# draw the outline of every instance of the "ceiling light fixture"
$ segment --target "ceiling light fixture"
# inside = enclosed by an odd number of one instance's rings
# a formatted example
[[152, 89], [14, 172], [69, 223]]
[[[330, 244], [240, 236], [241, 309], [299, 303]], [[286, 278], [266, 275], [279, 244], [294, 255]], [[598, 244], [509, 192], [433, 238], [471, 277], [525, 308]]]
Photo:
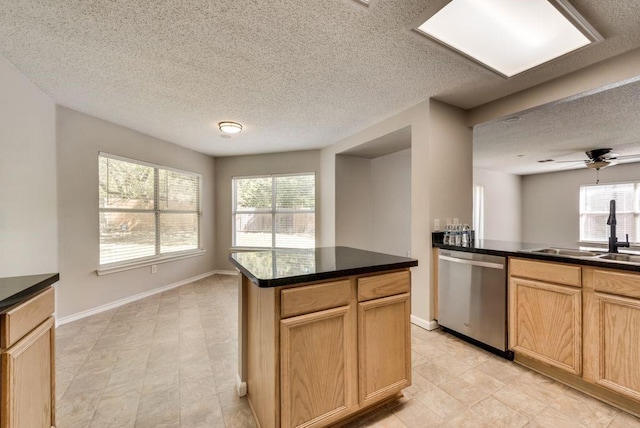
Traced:
[[230, 121], [223, 121], [218, 123], [218, 126], [219, 130], [228, 134], [237, 134], [241, 132], [242, 132], [243, 128], [241, 124], [236, 122]]
[[502, 0], [453, 0], [416, 28], [418, 32], [475, 61], [504, 77], [511, 77], [585, 46], [603, 39], [566, 0], [530, 0], [524, 1]]

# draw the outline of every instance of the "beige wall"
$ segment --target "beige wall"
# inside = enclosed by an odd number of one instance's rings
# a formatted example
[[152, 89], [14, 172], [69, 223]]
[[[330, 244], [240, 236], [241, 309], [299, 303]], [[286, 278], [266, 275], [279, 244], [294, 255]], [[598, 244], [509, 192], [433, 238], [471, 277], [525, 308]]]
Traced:
[[232, 243], [232, 178], [238, 176], [266, 175], [271, 174], [303, 173], [310, 172], [316, 173], [316, 244], [319, 245], [318, 239], [322, 228], [321, 219], [319, 214], [323, 202], [320, 197], [321, 182], [320, 169], [320, 152], [316, 150], [306, 151], [216, 158], [215, 162], [216, 166], [215, 192], [216, 208], [216, 254], [215, 265], [217, 270], [234, 270], [233, 266], [228, 260], [228, 256]]
[[467, 117], [467, 123], [472, 126], [491, 121], [531, 109], [566, 98], [570, 98], [579, 94], [595, 93], [639, 79], [640, 48], [625, 53], [558, 78], [469, 110]]
[[[214, 270], [214, 158], [63, 107], [57, 107], [57, 150], [59, 226], [60, 281], [56, 295], [58, 302], [57, 316], [62, 318], [204, 274]], [[203, 237], [204, 255], [158, 264], [157, 273], [152, 274], [149, 266], [101, 276], [97, 276], [96, 271], [99, 262], [98, 181], [98, 155], [100, 151], [203, 174], [202, 205], [203, 214], [201, 232]]]
[[[575, 170], [543, 174], [531, 175], [522, 177], [522, 219], [523, 241], [550, 245], [567, 246], [575, 246], [579, 239], [579, 186], [584, 185], [592, 185], [596, 183], [596, 170], [583, 168]], [[640, 162], [639, 163], [621, 164], [603, 169], [599, 175], [601, 184], [640, 180]]]
[[336, 211], [335, 218], [336, 236], [335, 241], [337, 245], [347, 246], [403, 256], [407, 256], [411, 249], [411, 150], [408, 149], [371, 159], [354, 156], [336, 155]]
[[458, 218], [460, 223], [472, 224], [473, 153], [472, 146], [472, 130], [464, 125], [466, 118], [465, 111], [437, 101], [432, 100], [430, 108], [430, 125], [429, 136], [430, 160], [428, 165], [423, 166], [429, 172], [428, 189], [431, 206], [429, 221], [430, 227], [433, 231], [434, 219], [439, 218], [442, 226], [447, 218]]
[[474, 185], [484, 185], [484, 238], [493, 240], [514, 241], [521, 241], [522, 231], [522, 225], [521, 176], [507, 173], [478, 169], [474, 169], [473, 174]]
[[409, 149], [372, 159], [371, 164], [372, 202], [373, 229], [371, 233], [373, 242], [371, 248], [375, 251], [402, 256], [410, 256], [411, 248], [411, 150]]
[[19, 276], [58, 271], [56, 185], [55, 106], [51, 100], [0, 55], [0, 277]]
[[335, 221], [335, 245], [372, 250], [373, 242], [372, 230], [373, 226], [372, 199], [371, 159], [354, 156], [339, 155], [336, 158]]
[[[411, 126], [411, 256], [419, 260], [419, 266], [412, 269], [412, 320], [420, 325], [427, 327], [433, 326], [433, 314], [431, 284], [432, 261], [431, 250], [431, 235], [434, 215], [442, 217], [450, 213], [455, 213], [462, 219], [471, 220], [472, 198], [472, 132], [465, 124], [466, 118], [464, 111], [436, 101], [426, 101], [420, 104], [372, 126], [322, 150], [322, 214], [323, 228], [321, 237], [323, 245], [334, 245], [337, 239], [336, 220], [336, 156], [344, 151], [408, 126]], [[457, 161], [446, 162], [449, 158]]]

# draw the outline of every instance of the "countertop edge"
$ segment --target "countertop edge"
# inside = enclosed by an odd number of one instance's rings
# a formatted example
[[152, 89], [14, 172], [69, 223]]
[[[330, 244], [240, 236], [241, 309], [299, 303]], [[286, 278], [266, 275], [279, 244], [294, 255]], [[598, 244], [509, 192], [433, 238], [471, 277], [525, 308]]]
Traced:
[[301, 284], [312, 282], [349, 276], [388, 271], [413, 267], [418, 266], [418, 261], [414, 260], [383, 265], [370, 266], [337, 270], [325, 272], [275, 279], [261, 279], [257, 278], [246, 269], [236, 262], [232, 260], [232, 262], [240, 271], [244, 275], [253, 283], [260, 288], [269, 288], [281, 286]]
[[448, 250], [509, 257], [515, 257], [538, 260], [570, 264], [597, 267], [608, 269], [622, 270], [640, 273], [640, 265], [601, 259], [582, 258], [539, 253], [533, 253], [526, 250], [516, 251], [490, 249], [470, 247], [455, 246], [438, 243], [433, 243], [431, 247]]
[[0, 301], [0, 313], [5, 313], [9, 308], [26, 300], [27, 300], [36, 294], [45, 289], [49, 286], [59, 281], [59, 273], [56, 273], [34, 284], [15, 294]]

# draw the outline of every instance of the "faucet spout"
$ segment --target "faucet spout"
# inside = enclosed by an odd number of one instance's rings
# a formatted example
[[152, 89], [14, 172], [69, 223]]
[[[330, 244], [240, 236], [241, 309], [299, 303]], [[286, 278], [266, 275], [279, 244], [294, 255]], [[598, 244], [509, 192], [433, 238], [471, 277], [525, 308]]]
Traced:
[[[610, 200], [610, 207], [609, 216], [607, 221], [607, 225], [614, 226], [614, 228], [617, 223], [616, 218], [616, 201], [614, 200]], [[614, 231], [613, 236], [615, 236], [615, 232]]]
[[610, 226], [610, 232], [608, 242], [609, 249], [608, 250], [609, 253], [618, 253], [618, 247], [628, 247], [630, 246], [627, 233], [625, 242], [618, 242], [616, 230], [617, 221], [616, 220], [616, 200], [610, 200], [610, 210], [608, 219], [606, 224]]

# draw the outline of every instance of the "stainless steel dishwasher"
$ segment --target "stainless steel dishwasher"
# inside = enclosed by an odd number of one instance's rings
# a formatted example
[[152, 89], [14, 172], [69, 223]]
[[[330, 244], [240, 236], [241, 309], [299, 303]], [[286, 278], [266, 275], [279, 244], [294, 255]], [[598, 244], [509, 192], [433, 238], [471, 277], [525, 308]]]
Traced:
[[484, 347], [507, 358], [513, 358], [511, 353], [507, 350], [507, 300], [506, 257], [440, 249], [438, 271], [438, 324], [446, 330], [459, 333], [472, 342]]

